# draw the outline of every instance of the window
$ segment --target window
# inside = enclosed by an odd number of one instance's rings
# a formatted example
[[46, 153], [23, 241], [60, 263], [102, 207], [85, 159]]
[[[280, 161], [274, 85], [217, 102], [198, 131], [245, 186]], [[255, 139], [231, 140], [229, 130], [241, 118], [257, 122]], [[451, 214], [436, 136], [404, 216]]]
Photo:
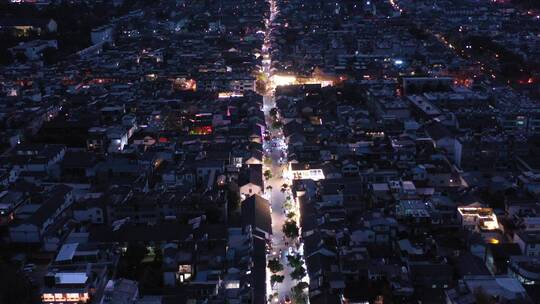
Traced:
[[55, 298], [53, 294], [48, 293], [44, 293], [42, 296], [42, 300], [45, 302], [54, 302], [55, 300]]
[[191, 273], [191, 265], [187, 264], [185, 265], [179, 265], [178, 268], [178, 273]]
[[191, 272], [192, 270], [191, 265], [187, 264], [188, 265], [179, 265], [178, 267], [178, 271], [176, 275], [177, 280], [181, 283], [182, 283], [191, 278]]
[[68, 293], [67, 296], [67, 301], [75, 301], [73, 302], [79, 301], [79, 294], [77, 293]]
[[226, 289], [236, 289], [240, 288], [240, 283], [237, 281], [233, 281], [231, 282], [227, 282], [226, 285]]

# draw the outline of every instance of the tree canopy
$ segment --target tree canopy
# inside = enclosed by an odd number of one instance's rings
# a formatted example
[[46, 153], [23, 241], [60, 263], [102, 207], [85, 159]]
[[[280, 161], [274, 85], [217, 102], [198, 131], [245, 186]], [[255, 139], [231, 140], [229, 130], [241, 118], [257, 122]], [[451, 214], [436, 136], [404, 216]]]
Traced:
[[299, 229], [295, 221], [293, 220], [289, 220], [283, 225], [282, 230], [285, 235], [289, 238], [295, 238], [299, 236]]

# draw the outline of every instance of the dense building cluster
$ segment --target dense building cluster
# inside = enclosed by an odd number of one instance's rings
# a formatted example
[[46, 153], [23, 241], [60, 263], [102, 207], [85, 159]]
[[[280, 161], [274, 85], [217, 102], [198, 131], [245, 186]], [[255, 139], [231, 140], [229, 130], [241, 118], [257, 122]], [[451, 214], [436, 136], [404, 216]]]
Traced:
[[[26, 54], [28, 61], [2, 67], [1, 73], [3, 138], [1, 212], [2, 237], [23, 271], [31, 294], [45, 303], [87, 302], [100, 303], [188, 303], [192, 300], [211, 298], [214, 303], [263, 303], [266, 295], [266, 238], [271, 232], [268, 202], [258, 195], [264, 192], [262, 173], [262, 144], [265, 125], [261, 96], [254, 93], [259, 67], [265, 15], [269, 8], [265, 1], [205, 2], [162, 2], [143, 10], [134, 10], [91, 31], [92, 46], [53, 66], [42, 66], [43, 50], [58, 47], [55, 41], [37, 40], [18, 45], [9, 51]], [[30, 26], [19, 25], [6, 29], [15, 33], [42, 24], [33, 21]]]
[[[540, 9], [517, 1], [466, 0], [452, 1], [402, 0], [338, 1], [298, 0], [207, 0], [117, 1], [12, 1], [4, 7], [28, 5], [39, 18], [18, 18], [0, 11], [0, 35], [20, 42], [0, 49], [0, 235], [0, 303], [109, 303], [113, 304], [206, 303], [330, 303], [538, 303], [540, 278], [540, 52]], [[60, 56], [78, 44], [65, 37], [65, 21], [42, 17], [75, 3], [95, 10], [101, 4], [115, 11], [102, 17], [108, 21], [88, 30], [87, 46], [64, 58]]]

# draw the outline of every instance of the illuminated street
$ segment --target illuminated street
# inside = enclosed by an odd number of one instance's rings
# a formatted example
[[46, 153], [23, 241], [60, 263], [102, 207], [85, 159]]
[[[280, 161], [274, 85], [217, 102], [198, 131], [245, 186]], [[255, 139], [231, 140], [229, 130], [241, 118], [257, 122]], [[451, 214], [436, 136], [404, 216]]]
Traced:
[[[283, 237], [282, 227], [286, 220], [286, 216], [283, 211], [283, 202], [286, 200], [287, 192], [281, 192], [281, 187], [286, 181], [282, 176], [282, 172], [285, 166], [279, 164], [280, 152], [280, 148], [271, 148], [271, 152], [269, 156], [273, 162], [269, 167], [272, 172], [273, 177], [266, 183], [272, 187], [270, 200], [272, 208], [272, 228], [273, 232], [272, 239], [272, 254], [268, 256], [267, 260], [279, 257], [284, 267], [284, 271], [280, 274], [285, 276], [284, 282], [276, 284], [277, 290], [268, 291], [268, 294], [272, 294], [277, 291], [280, 298], [282, 298], [289, 293], [291, 288], [296, 284], [290, 277], [290, 273], [292, 270], [287, 264], [286, 254], [287, 254], [289, 246], [286, 246]], [[267, 98], [269, 102], [272, 98]]]
[[297, 282], [291, 278], [290, 274], [294, 269], [288, 265], [287, 258], [287, 254], [292, 253], [294, 245], [291, 241], [285, 238], [282, 228], [287, 218], [283, 206], [283, 204], [289, 195], [290, 196], [289, 188], [283, 192], [282, 187], [287, 181], [283, 174], [287, 167], [286, 161], [283, 157], [287, 151], [287, 147], [281, 129], [273, 129], [270, 110], [276, 107], [274, 95], [276, 84], [282, 85], [293, 84], [297, 81], [294, 76], [276, 76], [271, 74], [271, 60], [269, 52], [271, 48], [271, 41], [270, 37], [273, 25], [273, 21], [278, 11], [275, 0], [270, 0], [270, 7], [271, 12], [269, 20], [266, 23], [268, 27], [265, 34], [265, 43], [263, 47], [263, 70], [268, 81], [267, 86], [268, 90], [264, 98], [264, 104], [263, 109], [271, 140], [264, 143], [265, 154], [271, 161], [264, 170], [271, 170], [272, 174], [272, 178], [266, 182], [266, 187], [271, 186], [271, 191], [267, 190], [271, 204], [272, 216], [272, 249], [270, 255], [267, 256], [267, 261], [275, 258], [279, 259], [284, 268], [279, 274], [284, 276], [284, 281], [273, 286], [268, 283], [270, 290], [266, 291], [270, 300], [277, 292], [278, 296], [273, 298], [274, 302], [283, 303], [286, 297], [290, 294], [291, 288], [295, 286]]

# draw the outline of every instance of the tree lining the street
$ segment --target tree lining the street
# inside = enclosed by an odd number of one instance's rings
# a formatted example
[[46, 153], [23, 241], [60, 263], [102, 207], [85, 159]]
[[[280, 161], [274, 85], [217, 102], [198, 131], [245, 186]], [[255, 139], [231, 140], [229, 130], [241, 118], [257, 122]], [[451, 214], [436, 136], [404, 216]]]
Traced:
[[274, 294], [269, 295], [269, 302], [274, 302], [274, 299], [279, 299], [279, 295], [276, 291]]
[[273, 176], [271, 170], [265, 170], [264, 172], [264, 176], [266, 179], [267, 180], [271, 179]]
[[299, 229], [295, 220], [289, 220], [283, 225], [282, 230], [285, 235], [286, 236], [293, 239], [298, 237], [299, 235]]
[[287, 211], [288, 210], [292, 209], [292, 203], [290, 201], [286, 200], [287, 201], [284, 201], [282, 205], [283, 205], [283, 209], [284, 207]]
[[277, 258], [275, 258], [273, 259], [268, 261], [268, 267], [272, 273], [276, 274], [284, 269], [284, 267]]
[[290, 274], [291, 278], [295, 280], [299, 281], [306, 276], [306, 269], [302, 266], [294, 269]]
[[281, 122], [277, 120], [276, 120], [272, 122], [272, 128], [274, 129], [278, 129], [282, 127], [283, 126], [282, 122]]
[[299, 304], [303, 304], [307, 303], [306, 298], [306, 292], [303, 291], [309, 287], [308, 283], [304, 282], [299, 282], [298, 284], [291, 288], [291, 297], [294, 303]]
[[282, 275], [273, 274], [270, 279], [272, 285], [276, 283], [281, 283], [283, 282], [285, 277]]
[[303, 266], [302, 258], [301, 255], [297, 254], [293, 255], [287, 255], [287, 259], [289, 264], [292, 268], [298, 268]]

